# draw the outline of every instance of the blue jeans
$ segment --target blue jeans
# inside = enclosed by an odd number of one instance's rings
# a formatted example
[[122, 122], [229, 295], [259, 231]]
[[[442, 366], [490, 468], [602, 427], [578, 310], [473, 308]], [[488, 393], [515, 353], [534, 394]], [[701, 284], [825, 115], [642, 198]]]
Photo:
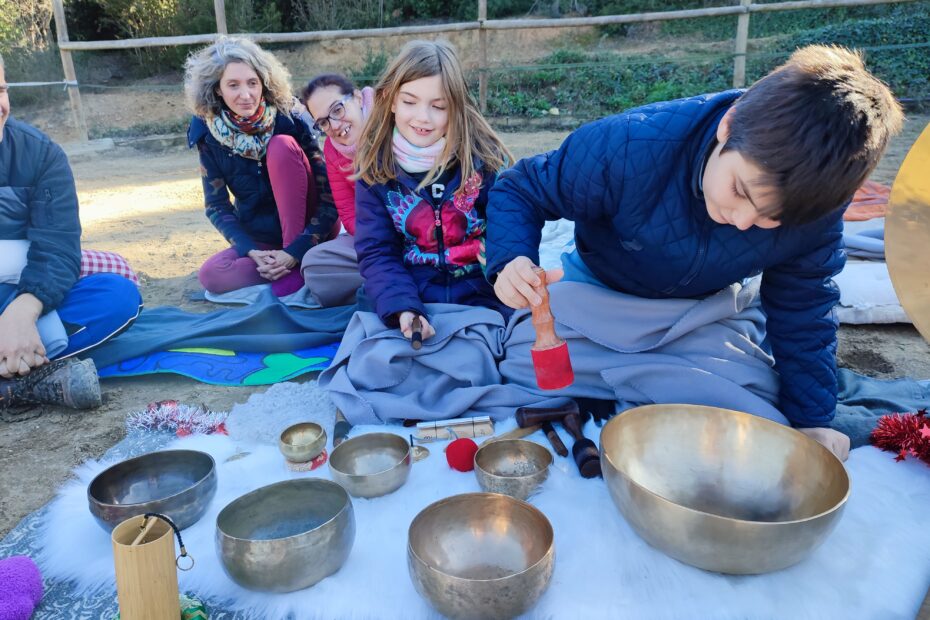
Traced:
[[[117, 274], [99, 273], [79, 279], [66, 295], [61, 303], [56, 309], [68, 335], [68, 346], [55, 358], [62, 358], [81, 353], [98, 345], [126, 329], [137, 318], [142, 307], [141, 295], [133, 282]], [[10, 284], [0, 284], [0, 313], [17, 297], [17, 286]]]

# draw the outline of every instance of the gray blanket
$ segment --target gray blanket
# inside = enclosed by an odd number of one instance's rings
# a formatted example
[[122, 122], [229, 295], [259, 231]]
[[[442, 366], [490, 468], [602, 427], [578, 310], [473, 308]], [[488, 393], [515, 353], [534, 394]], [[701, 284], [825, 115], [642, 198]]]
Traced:
[[536, 388], [529, 352], [535, 338], [528, 311], [517, 312], [506, 327], [500, 315], [488, 309], [436, 304], [429, 306], [430, 320], [438, 332], [416, 352], [396, 329], [387, 329], [375, 314], [358, 312], [354, 316], [331, 366], [318, 379], [352, 424], [367, 424], [399, 419], [441, 419], [467, 415], [511, 416], [518, 406], [555, 404], [566, 396], [617, 400], [621, 410], [642, 404], [683, 402], [732, 408], [786, 423], [775, 407], [779, 382], [770, 356], [760, 347], [765, 321], [758, 303], [758, 279], [743, 285], [736, 284], [702, 300], [654, 300], [638, 298], [580, 282], [559, 282], [550, 287], [552, 309], [560, 336], [567, 340], [576, 379], [571, 387], [550, 393]]

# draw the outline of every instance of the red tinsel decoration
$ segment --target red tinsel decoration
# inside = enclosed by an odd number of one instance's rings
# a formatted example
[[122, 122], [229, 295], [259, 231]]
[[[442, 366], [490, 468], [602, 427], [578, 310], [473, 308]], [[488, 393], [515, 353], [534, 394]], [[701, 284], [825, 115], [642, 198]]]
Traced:
[[871, 434], [871, 443], [883, 450], [897, 452], [896, 461], [903, 461], [909, 456], [915, 457], [930, 465], [930, 420], [927, 416], [927, 410], [923, 409], [914, 414], [890, 414], [881, 417], [877, 426]]

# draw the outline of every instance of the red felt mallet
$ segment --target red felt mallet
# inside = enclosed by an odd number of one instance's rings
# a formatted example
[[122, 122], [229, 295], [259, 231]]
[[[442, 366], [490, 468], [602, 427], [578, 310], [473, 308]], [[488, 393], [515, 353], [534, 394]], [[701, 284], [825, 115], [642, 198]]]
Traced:
[[550, 310], [546, 271], [536, 266], [535, 271], [540, 279], [540, 285], [534, 289], [542, 301], [536, 306], [531, 306], [532, 323], [536, 332], [536, 342], [530, 349], [538, 387], [545, 390], [554, 390], [566, 387], [573, 383], [574, 377], [568, 350], [567, 343], [556, 335], [554, 327], [554, 318]]
[[450, 443], [446, 450], [446, 456], [449, 466], [457, 471], [464, 472], [472, 471], [474, 468], [474, 456], [478, 449], [477, 445], [471, 438], [459, 438]]
[[471, 438], [465, 437], [458, 438], [452, 429], [449, 429], [450, 436], [455, 438], [445, 449], [445, 455], [448, 463], [451, 468], [461, 472], [466, 472], [473, 471], [474, 467], [474, 458], [478, 448], [477, 444]]

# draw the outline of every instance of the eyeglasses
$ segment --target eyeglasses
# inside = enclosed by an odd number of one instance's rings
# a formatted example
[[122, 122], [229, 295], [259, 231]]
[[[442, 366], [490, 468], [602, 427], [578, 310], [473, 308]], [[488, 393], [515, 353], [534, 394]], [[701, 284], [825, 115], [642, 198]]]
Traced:
[[353, 94], [348, 94], [331, 106], [329, 115], [316, 120], [313, 126], [314, 129], [320, 132], [325, 133], [329, 131], [331, 125], [331, 121], [337, 121], [344, 118], [346, 111], [345, 102], [352, 98]]

